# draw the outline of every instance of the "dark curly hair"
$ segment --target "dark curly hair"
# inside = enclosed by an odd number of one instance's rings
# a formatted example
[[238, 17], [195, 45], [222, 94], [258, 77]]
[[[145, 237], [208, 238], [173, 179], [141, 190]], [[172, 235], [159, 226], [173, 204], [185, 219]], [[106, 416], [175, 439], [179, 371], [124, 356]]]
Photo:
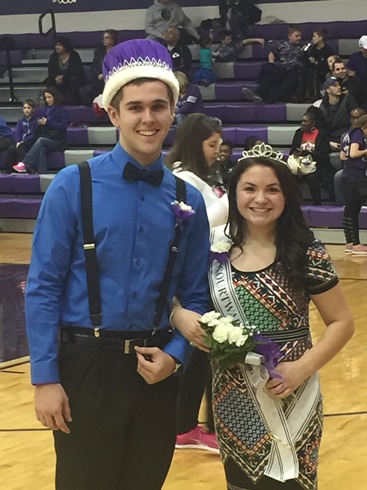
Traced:
[[263, 157], [251, 158], [241, 159], [233, 169], [228, 189], [229, 205], [229, 218], [226, 226], [225, 233], [232, 241], [234, 246], [241, 248], [246, 240], [246, 226], [243, 226], [245, 220], [240, 213], [237, 206], [236, 197], [237, 185], [242, 175], [250, 168], [258, 165], [271, 168], [276, 175], [285, 198], [285, 207], [277, 222], [275, 244], [276, 244], [277, 258], [284, 266], [290, 281], [295, 286], [301, 288], [305, 283], [305, 269], [307, 265], [307, 250], [316, 238], [305, 222], [301, 208], [299, 190], [292, 174], [286, 165], [280, 161]]

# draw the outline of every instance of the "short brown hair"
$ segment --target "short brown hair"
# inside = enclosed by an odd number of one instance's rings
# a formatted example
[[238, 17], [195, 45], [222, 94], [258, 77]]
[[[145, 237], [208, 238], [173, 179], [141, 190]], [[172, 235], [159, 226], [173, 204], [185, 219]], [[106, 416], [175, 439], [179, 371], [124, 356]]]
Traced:
[[[159, 79], [144, 77], [145, 78], [140, 78], [133, 80], [122, 86], [114, 96], [111, 101], [110, 105], [119, 113], [120, 103], [123, 97], [123, 91], [124, 87], [131, 85], [139, 86], [143, 84], [148, 82], [152, 82], [157, 80], [160, 81]], [[174, 105], [174, 97], [172, 89], [166, 83], [167, 91], [169, 99], [171, 105]]]

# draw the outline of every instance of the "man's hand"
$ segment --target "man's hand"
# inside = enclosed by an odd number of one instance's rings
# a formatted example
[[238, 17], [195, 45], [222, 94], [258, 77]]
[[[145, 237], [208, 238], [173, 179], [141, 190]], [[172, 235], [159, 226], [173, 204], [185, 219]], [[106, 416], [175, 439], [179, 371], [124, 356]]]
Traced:
[[135, 347], [138, 361], [137, 371], [148, 384], [154, 384], [162, 381], [173, 374], [175, 363], [174, 359], [168, 354], [167, 354], [157, 347]]
[[72, 422], [70, 407], [68, 398], [61, 384], [45, 384], [35, 386], [35, 408], [36, 416], [43, 426], [53, 430], [60, 430], [68, 435], [71, 431], [66, 424], [66, 422]]

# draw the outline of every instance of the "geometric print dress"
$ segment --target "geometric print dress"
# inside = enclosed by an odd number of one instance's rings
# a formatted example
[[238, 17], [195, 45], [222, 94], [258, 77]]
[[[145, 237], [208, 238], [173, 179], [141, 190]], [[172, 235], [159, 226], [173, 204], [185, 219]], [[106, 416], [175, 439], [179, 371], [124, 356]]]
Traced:
[[[236, 294], [244, 310], [249, 324], [257, 326], [260, 333], [277, 342], [281, 352], [280, 362], [288, 362], [297, 360], [312, 347], [309, 325], [309, 308], [310, 296], [325, 292], [337, 284], [338, 280], [328, 254], [320, 242], [316, 241], [307, 250], [306, 285], [304, 289], [297, 289], [290, 284], [282, 264], [278, 261], [264, 269], [254, 272], [241, 272], [232, 267], [232, 279]], [[263, 475], [268, 461], [272, 439], [265, 426], [249, 393], [239, 367], [222, 370], [213, 361], [213, 401], [214, 417], [221, 458], [225, 468], [229, 461], [241, 471], [252, 484], [253, 489]], [[317, 490], [317, 477], [318, 455], [322, 432], [323, 417], [322, 410], [322, 399], [321, 394], [314, 410], [307, 421], [302, 434], [294, 444], [299, 463], [299, 475], [295, 481], [300, 489], [309, 490]], [[282, 408], [286, 417], [292, 411], [292, 404], [297, 403], [297, 392], [301, 392], [302, 386], [295, 391], [295, 396], [284, 401]], [[229, 485], [228, 488], [242, 488]]]

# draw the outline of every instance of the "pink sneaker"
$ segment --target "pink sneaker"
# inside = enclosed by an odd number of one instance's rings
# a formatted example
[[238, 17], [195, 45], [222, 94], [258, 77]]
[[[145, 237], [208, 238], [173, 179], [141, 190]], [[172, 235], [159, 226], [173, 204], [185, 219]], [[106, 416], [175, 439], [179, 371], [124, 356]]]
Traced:
[[197, 426], [189, 432], [178, 435], [176, 439], [176, 443], [175, 447], [179, 449], [200, 449], [205, 450], [219, 454], [219, 449], [215, 434], [214, 433], [210, 434], [205, 432], [201, 427]]
[[21, 173], [26, 173], [27, 171], [26, 165], [22, 162], [19, 162], [19, 163], [13, 166], [13, 168], [16, 172]]
[[354, 245], [352, 249], [352, 254], [355, 255], [367, 255], [367, 246], [365, 245], [360, 244], [358, 245]]

